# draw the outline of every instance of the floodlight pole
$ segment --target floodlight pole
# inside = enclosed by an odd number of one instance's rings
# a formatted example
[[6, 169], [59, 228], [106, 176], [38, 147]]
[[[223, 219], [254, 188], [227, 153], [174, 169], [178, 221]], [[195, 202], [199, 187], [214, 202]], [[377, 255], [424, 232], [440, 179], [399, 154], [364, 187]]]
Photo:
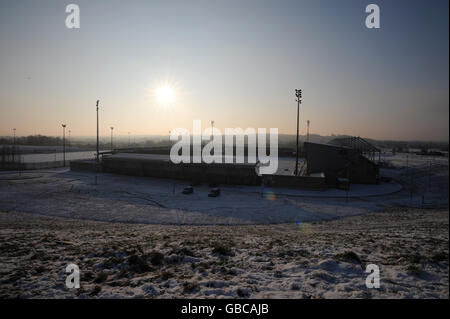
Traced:
[[97, 152], [96, 157], [96, 161], [99, 162], [99, 111], [99, 100], [97, 100], [96, 104], [97, 122], [97, 135], [96, 146]]
[[12, 156], [12, 160], [14, 166], [15, 156], [15, 144], [16, 144], [15, 142], [16, 128], [13, 128], [13, 143]]
[[295, 94], [297, 98], [297, 127], [296, 146], [296, 161], [294, 175], [297, 176], [298, 174], [298, 168], [299, 148], [299, 109], [301, 102], [302, 94], [302, 90], [300, 89], [296, 89], [295, 92]]
[[211, 121], [211, 140], [212, 140], [214, 135], [213, 131], [214, 127], [214, 121]]
[[63, 130], [63, 165], [65, 168], [65, 132], [66, 124], [62, 124]]
[[114, 127], [111, 126], [110, 128], [111, 130], [111, 152], [113, 149], [113, 131]]
[[307, 142], [309, 142], [309, 134], [310, 120], [307, 120]]

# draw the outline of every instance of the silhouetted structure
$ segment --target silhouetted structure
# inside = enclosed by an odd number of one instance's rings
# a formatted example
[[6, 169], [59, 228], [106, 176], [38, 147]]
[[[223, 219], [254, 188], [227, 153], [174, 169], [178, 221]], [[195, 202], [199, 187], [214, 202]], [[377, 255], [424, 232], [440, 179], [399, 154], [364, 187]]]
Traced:
[[306, 155], [306, 171], [302, 173], [308, 175], [322, 173], [324, 174], [328, 185], [337, 185], [340, 178], [346, 179], [351, 183], [375, 184], [379, 182], [379, 166], [367, 158], [356, 148], [326, 144], [322, 144], [305, 142], [304, 144]]
[[[199, 183], [203, 182], [223, 184], [258, 185], [262, 182], [256, 171], [256, 164], [244, 163], [225, 164], [185, 163], [175, 164], [171, 162], [168, 155], [125, 153], [121, 153], [110, 156], [104, 156], [102, 160], [102, 169], [104, 172], [128, 175], [144, 176], [175, 179], [186, 180], [192, 183]], [[73, 164], [78, 166], [78, 163]]]
[[370, 160], [374, 161], [377, 154], [380, 161], [381, 150], [374, 146], [370, 143], [364, 139], [359, 137], [345, 137], [343, 138], [336, 138], [327, 143], [334, 145], [351, 148], [357, 151], [361, 154], [367, 156]]
[[97, 150], [96, 155], [96, 159], [98, 163], [99, 161], [99, 113], [98, 115], [99, 107], [99, 100], [97, 100], [96, 105], [96, 110], [97, 118], [96, 116], [97, 122], [97, 133], [96, 148]]
[[299, 173], [298, 167], [299, 149], [299, 109], [301, 102], [302, 94], [302, 90], [300, 89], [296, 89], [295, 92], [295, 94], [297, 98], [297, 124], [296, 143], [296, 160], [294, 174], [295, 175], [297, 176]]
[[66, 164], [65, 159], [65, 132], [66, 124], [62, 124], [63, 132], [63, 165], [65, 168], [65, 162]]

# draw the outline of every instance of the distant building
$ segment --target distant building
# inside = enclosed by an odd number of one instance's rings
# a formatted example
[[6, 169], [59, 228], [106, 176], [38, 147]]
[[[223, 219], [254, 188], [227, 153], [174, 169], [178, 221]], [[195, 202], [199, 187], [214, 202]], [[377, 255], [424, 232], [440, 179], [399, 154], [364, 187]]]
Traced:
[[257, 164], [247, 163], [223, 163], [219, 164], [191, 163], [185, 163], [175, 164], [170, 161], [169, 155], [126, 153], [118, 153], [113, 155], [103, 157], [102, 162], [102, 169], [104, 172], [128, 175], [143, 176], [162, 178], [185, 180], [195, 184], [205, 182], [219, 184], [256, 185], [261, 185], [261, 179], [257, 172]]
[[346, 179], [351, 183], [370, 184], [374, 184], [379, 182], [379, 170], [378, 165], [363, 155], [360, 149], [346, 146], [340, 146], [329, 144], [322, 144], [305, 142], [304, 146], [306, 154], [306, 167], [303, 168], [303, 174], [313, 176], [322, 173], [324, 174], [328, 185], [337, 185], [339, 180]]

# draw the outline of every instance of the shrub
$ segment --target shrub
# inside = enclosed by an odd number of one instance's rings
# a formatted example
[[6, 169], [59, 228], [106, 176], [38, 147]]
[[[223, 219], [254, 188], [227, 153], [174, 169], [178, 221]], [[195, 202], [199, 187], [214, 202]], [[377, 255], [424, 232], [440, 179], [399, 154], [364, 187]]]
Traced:
[[352, 251], [348, 251], [346, 252], [334, 255], [334, 259], [336, 260], [340, 260], [352, 262], [356, 262], [361, 264], [362, 262], [357, 254]]
[[151, 268], [145, 260], [141, 257], [135, 254], [134, 254], [129, 257], [128, 258], [128, 262], [130, 265], [130, 269], [135, 272], [140, 273], [146, 272], [152, 270]]
[[229, 243], [216, 243], [218, 242], [212, 244], [213, 248], [212, 253], [214, 254], [218, 254], [224, 256], [234, 256], [234, 252], [232, 251], [231, 244]]
[[164, 259], [164, 254], [163, 254], [159, 252], [151, 252], [150, 255], [150, 260], [153, 266], [154, 265], [161, 265], [163, 263]]
[[184, 282], [183, 285], [183, 293], [191, 293], [198, 289], [199, 289], [199, 287], [198, 283], [194, 282]]
[[94, 283], [101, 283], [107, 280], [108, 276], [105, 272], [100, 272], [96, 277], [94, 280]]
[[436, 252], [438, 253], [434, 253], [431, 257], [431, 261], [435, 263], [438, 263], [449, 259], [448, 254], [444, 252]]
[[101, 287], [97, 285], [96, 285], [90, 294], [90, 296], [94, 296], [96, 295], [101, 291]]

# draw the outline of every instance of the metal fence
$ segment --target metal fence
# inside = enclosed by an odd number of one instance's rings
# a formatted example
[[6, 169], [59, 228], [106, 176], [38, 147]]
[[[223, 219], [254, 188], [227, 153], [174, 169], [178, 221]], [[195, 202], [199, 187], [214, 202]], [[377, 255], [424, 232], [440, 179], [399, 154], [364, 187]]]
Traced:
[[21, 155], [18, 151], [14, 146], [3, 146], [0, 150], [0, 169], [5, 170], [11, 170], [20, 169], [22, 165]]
[[[448, 174], [449, 166], [442, 163], [434, 163], [430, 160], [428, 163], [407, 167], [403, 171], [399, 176], [400, 181], [409, 192], [411, 200], [414, 198], [418, 198], [421, 206], [441, 206], [444, 204], [445, 200], [442, 195], [448, 187]], [[448, 206], [448, 195], [446, 199]]]

